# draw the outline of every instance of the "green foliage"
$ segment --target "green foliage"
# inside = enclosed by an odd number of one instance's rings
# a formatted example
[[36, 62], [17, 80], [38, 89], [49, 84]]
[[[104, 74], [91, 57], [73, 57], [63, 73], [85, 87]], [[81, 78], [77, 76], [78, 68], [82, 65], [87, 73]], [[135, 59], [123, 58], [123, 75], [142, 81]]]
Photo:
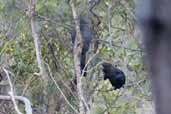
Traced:
[[[112, 1], [110, 0], [100, 1], [102, 2], [93, 9], [100, 18], [101, 22], [99, 26], [100, 30], [94, 32], [99, 34], [98, 38], [100, 39], [99, 48], [99, 53], [89, 62], [91, 63], [88, 67], [88, 78], [83, 78], [83, 86], [85, 86], [85, 96], [88, 97], [89, 90], [95, 90], [93, 96], [93, 100], [91, 108], [91, 114], [102, 114], [106, 113], [113, 114], [138, 114], [145, 109], [144, 107], [148, 106], [152, 107], [151, 100], [150, 84], [146, 76], [147, 75], [143, 64], [142, 57], [144, 53], [139, 46], [140, 42], [137, 33], [137, 28], [135, 28], [135, 23], [134, 10], [135, 4], [133, 0], [124, 1], [117, 0], [113, 9], [111, 12], [111, 31], [109, 31], [109, 19], [107, 10]], [[31, 100], [33, 107], [40, 109], [43, 86], [43, 82], [40, 76], [35, 75], [35, 73], [39, 72], [35, 51], [34, 41], [33, 41], [29, 18], [26, 14], [26, 4], [21, 0], [1, 0], [0, 3], [0, 64], [4, 64], [13, 73], [12, 79], [17, 94], [26, 96]], [[78, 108], [78, 103], [76, 92], [72, 86], [71, 81], [75, 78], [72, 48], [71, 40], [69, 30], [70, 32], [71, 23], [73, 23], [73, 19], [71, 15], [71, 8], [66, 0], [39, 0], [36, 5], [36, 21], [38, 25], [38, 33], [41, 40], [41, 49], [47, 72], [53, 76], [55, 80], [59, 85], [60, 88], [66, 96], [68, 100], [74, 107]], [[102, 77], [103, 77], [100, 64], [103, 61], [109, 61], [124, 71], [127, 79], [125, 87], [123, 89], [115, 91], [111, 91], [112, 86], [110, 85], [109, 81], [104, 81]], [[53, 98], [55, 110], [61, 109], [55, 112], [63, 114], [67, 112], [73, 113], [71, 109], [61, 95], [59, 90], [50, 77], [48, 83], [47, 94], [49, 95], [49, 99]], [[88, 4], [84, 1], [79, 0], [76, 5], [78, 14], [88, 14], [87, 11]], [[90, 49], [89, 57], [94, 57], [93, 49]], [[50, 46], [54, 49], [52, 50], [49, 46]], [[10, 60], [7, 62], [3, 61]]]

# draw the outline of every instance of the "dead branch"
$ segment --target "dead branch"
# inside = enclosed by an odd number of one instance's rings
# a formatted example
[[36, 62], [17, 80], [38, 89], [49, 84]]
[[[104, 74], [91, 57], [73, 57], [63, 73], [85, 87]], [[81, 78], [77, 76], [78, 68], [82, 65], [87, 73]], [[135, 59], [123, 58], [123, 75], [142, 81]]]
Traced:
[[[74, 2], [74, 0], [70, 0], [70, 4], [72, 11], [72, 13], [76, 27], [76, 39], [75, 39], [73, 52], [74, 56], [74, 63], [76, 75], [77, 83], [77, 88], [79, 103], [79, 112], [80, 114], [84, 114], [87, 112], [84, 109], [84, 105], [86, 106], [85, 104], [87, 103], [85, 102], [82, 90], [81, 74], [80, 67], [80, 59], [82, 47], [83, 46], [82, 41], [82, 37], [80, 29], [80, 25], [79, 27], [80, 24], [77, 14]], [[86, 108], [89, 113], [89, 109], [87, 106]]]
[[36, 52], [36, 56], [38, 64], [38, 65], [40, 72], [36, 74], [41, 75], [44, 82], [43, 86], [44, 84], [43, 96], [45, 97], [43, 98], [44, 102], [43, 106], [44, 112], [45, 113], [47, 113], [47, 109], [48, 101], [46, 100], [47, 96], [47, 91], [46, 91], [48, 83], [48, 73], [46, 71], [42, 55], [41, 50], [41, 43], [37, 28], [37, 24], [35, 18], [35, 14], [36, 14], [35, 10], [36, 4], [36, 0], [32, 0], [30, 5], [29, 6], [29, 15], [31, 28], [32, 34], [33, 40], [34, 38], [34, 43]]
[[[26, 114], [32, 114], [32, 110], [30, 101], [25, 97], [21, 96], [13, 96], [15, 100], [17, 100], [23, 102], [25, 104], [25, 108]], [[8, 96], [0, 95], [0, 99], [3, 100], [11, 100], [11, 96]]]
[[13, 88], [14, 88], [9, 75], [8, 71], [4, 68], [3, 69], [7, 77], [10, 88], [9, 94], [11, 97], [12, 102], [13, 102], [14, 107], [15, 111], [19, 114], [24, 114], [22, 113], [21, 112], [18, 107], [14, 97], [14, 92]]

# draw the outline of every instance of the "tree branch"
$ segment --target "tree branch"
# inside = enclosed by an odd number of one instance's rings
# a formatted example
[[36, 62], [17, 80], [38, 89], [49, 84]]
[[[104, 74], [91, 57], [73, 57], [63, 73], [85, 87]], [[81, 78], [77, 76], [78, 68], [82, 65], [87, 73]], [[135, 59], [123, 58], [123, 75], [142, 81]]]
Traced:
[[[26, 114], [32, 114], [32, 110], [30, 101], [25, 97], [21, 96], [13, 96], [15, 100], [21, 101], [25, 104], [25, 108]], [[3, 100], [11, 100], [11, 96], [0, 95], [0, 99]]]
[[8, 72], [4, 67], [3, 69], [7, 77], [10, 88], [9, 94], [11, 97], [12, 102], [13, 102], [14, 107], [15, 111], [19, 114], [24, 114], [22, 113], [21, 112], [18, 107], [14, 97], [14, 92], [12, 83]]
[[[77, 83], [77, 88], [79, 103], [79, 112], [80, 114], [84, 114], [86, 113], [84, 109], [84, 104], [86, 104], [84, 98], [82, 90], [81, 74], [80, 67], [80, 59], [82, 47], [83, 46], [82, 41], [82, 37], [80, 29], [80, 24], [77, 14], [74, 2], [74, 0], [70, 0], [70, 4], [72, 11], [72, 13], [74, 20], [76, 28], [76, 36], [74, 44], [73, 55], [74, 53], [74, 63], [76, 75]], [[87, 109], [88, 111], [89, 113], [89, 108]]]
[[44, 102], [43, 105], [44, 113], [47, 113], [47, 109], [48, 101], [46, 100], [47, 96], [47, 91], [46, 91], [48, 83], [48, 73], [46, 71], [42, 55], [41, 50], [41, 43], [37, 28], [37, 24], [35, 18], [36, 11], [35, 13], [36, 1], [34, 0], [32, 0], [30, 5], [29, 6], [29, 12], [30, 10], [29, 15], [31, 28], [32, 34], [33, 40], [34, 38], [34, 43], [35, 47], [37, 60], [39, 69], [40, 70], [39, 73], [35, 73], [38, 75], [42, 76], [42, 78], [44, 82], [43, 98]]

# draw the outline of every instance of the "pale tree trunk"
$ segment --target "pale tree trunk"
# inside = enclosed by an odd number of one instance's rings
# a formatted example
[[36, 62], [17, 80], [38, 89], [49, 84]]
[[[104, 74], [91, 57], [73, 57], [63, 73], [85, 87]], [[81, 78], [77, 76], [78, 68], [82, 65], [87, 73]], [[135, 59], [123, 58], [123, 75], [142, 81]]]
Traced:
[[42, 78], [44, 87], [43, 92], [43, 102], [42, 107], [43, 105], [42, 109], [43, 107], [43, 113], [46, 114], [48, 109], [47, 110], [48, 106], [48, 102], [47, 100], [48, 96], [47, 93], [48, 77], [48, 73], [46, 71], [42, 55], [41, 50], [41, 41], [38, 33], [36, 20], [35, 19], [35, 14], [36, 0], [32, 0], [30, 5], [29, 6], [29, 14], [30, 22], [31, 26], [32, 36], [34, 40], [34, 43], [36, 52], [36, 56], [39, 70], [39, 73], [36, 73], [36, 74], [41, 76]]

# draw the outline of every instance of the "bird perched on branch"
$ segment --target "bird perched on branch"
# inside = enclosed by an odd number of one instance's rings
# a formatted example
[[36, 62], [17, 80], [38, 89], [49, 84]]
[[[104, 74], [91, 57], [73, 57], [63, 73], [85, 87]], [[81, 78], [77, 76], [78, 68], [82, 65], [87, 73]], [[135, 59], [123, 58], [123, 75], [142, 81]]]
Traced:
[[[86, 71], [85, 64], [86, 66], [86, 53], [88, 52], [90, 44], [92, 40], [93, 36], [92, 28], [91, 27], [91, 23], [88, 21], [91, 21], [87, 18], [83, 16], [84, 17], [80, 17], [80, 29], [81, 33], [83, 40], [82, 38], [83, 42], [83, 44], [80, 60], [80, 65], [81, 63], [80, 68], [82, 74], [83, 72], [82, 72], [84, 68], [84, 70], [85, 72]], [[76, 32], [75, 27], [71, 30], [70, 34], [71, 32], [72, 43], [74, 44], [76, 36]], [[83, 75], [86, 76], [86, 72], [83, 73], [85, 74]]]
[[106, 62], [102, 64], [103, 68], [104, 78], [104, 80], [108, 79], [112, 85], [114, 89], [114, 90], [119, 89], [125, 84], [126, 78], [124, 72], [117, 68], [112, 65], [112, 64]]

